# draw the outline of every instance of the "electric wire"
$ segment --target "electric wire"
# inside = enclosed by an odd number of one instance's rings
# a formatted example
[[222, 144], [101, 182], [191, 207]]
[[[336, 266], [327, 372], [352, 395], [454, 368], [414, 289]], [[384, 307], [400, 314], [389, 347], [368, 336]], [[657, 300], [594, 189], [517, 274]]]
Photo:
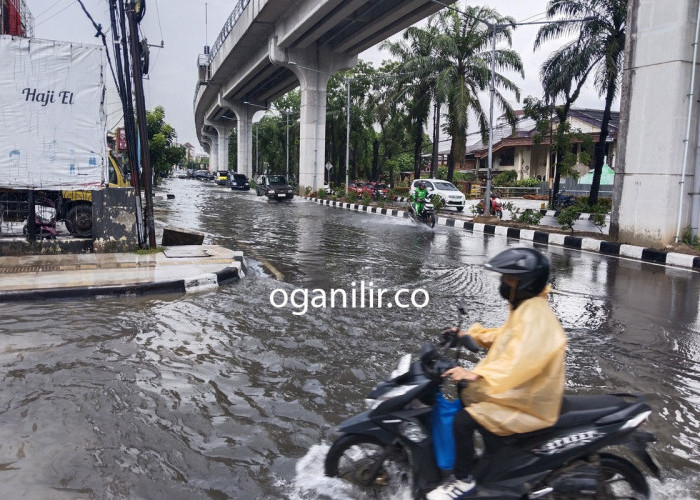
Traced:
[[61, 3], [65, 1], [66, 0], [58, 0], [55, 2], [50, 6], [39, 14], [35, 16], [35, 20], [37, 20], [55, 7]]
[[82, 9], [93, 25], [97, 32], [95, 36], [100, 37], [105, 48], [106, 56], [115, 85], [119, 91], [120, 87], [119, 82], [117, 79], [112, 62], [107, 42], [106, 37], [102, 30], [102, 25], [95, 22], [93, 18], [84, 5], [82, 0], [77, 0], [80, 5]]
[[49, 17], [41, 21], [42, 22], [35, 23], [35, 28], [56, 17], [60, 14], [67, 10], [70, 7], [75, 4], [79, 0], [73, 0], [72, 2], [67, 5], [62, 9]]

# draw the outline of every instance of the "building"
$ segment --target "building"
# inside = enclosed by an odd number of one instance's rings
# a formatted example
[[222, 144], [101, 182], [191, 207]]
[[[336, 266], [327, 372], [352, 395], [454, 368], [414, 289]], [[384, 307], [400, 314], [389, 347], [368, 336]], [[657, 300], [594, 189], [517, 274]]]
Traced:
[[[550, 156], [550, 137], [545, 137], [541, 143], [536, 144], [533, 139], [535, 132], [535, 121], [524, 116], [522, 111], [516, 111], [519, 120], [514, 128], [501, 120], [494, 128], [492, 174], [496, 175], [509, 170], [516, 170], [518, 179], [528, 178], [532, 177], [542, 181], [554, 176], [553, 161]], [[579, 131], [590, 136], [593, 143], [598, 143], [603, 110], [587, 109], [571, 109], [567, 121], [571, 124], [571, 131]], [[479, 176], [485, 177], [488, 166], [488, 143], [484, 144], [481, 139], [467, 147], [466, 165], [475, 168], [478, 163]], [[616, 147], [619, 124], [619, 112], [613, 112], [610, 120], [605, 163], [615, 168]], [[585, 175], [593, 165], [593, 157], [590, 164], [579, 163], [574, 167], [581, 175]], [[580, 144], [573, 144], [573, 152], [580, 152]]]
[[24, 0], [0, 0], [0, 34], [26, 37], [30, 37], [34, 36], [34, 19]]

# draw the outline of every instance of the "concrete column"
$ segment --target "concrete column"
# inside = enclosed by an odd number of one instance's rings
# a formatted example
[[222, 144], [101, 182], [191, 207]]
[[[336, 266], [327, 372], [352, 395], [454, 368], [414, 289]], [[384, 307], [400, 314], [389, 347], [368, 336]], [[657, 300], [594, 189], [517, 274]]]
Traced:
[[218, 135], [218, 148], [217, 155], [218, 163], [217, 170], [228, 170], [229, 162], [229, 141], [232, 130], [232, 127], [228, 127], [216, 126], [215, 129]]
[[[627, 38], [621, 96], [620, 136], [614, 188], [614, 200], [610, 234], [622, 241], [639, 245], [651, 245], [668, 244], [674, 240], [679, 214], [679, 196], [683, 197], [683, 209], [680, 213], [682, 230], [691, 223], [691, 197], [697, 142], [698, 103], [694, 103], [689, 141], [689, 153], [683, 194], [679, 191], [684, 156], [695, 28], [698, 0], [631, 0], [628, 7]], [[700, 83], [700, 70], [696, 74], [693, 100], [698, 100]]]
[[250, 179], [252, 176], [252, 153], [253, 149], [252, 124], [252, 119], [253, 115], [257, 109], [252, 106], [239, 101], [222, 100], [221, 101], [230, 109], [235, 113], [237, 120], [237, 172], [244, 174]]
[[216, 140], [217, 136], [213, 134], [207, 133], [203, 133], [202, 136], [205, 140], [209, 146], [209, 164], [208, 169], [209, 171], [216, 170], [216, 164], [217, 144]]
[[300, 111], [300, 137], [299, 180], [300, 193], [303, 194], [306, 186], [316, 191], [323, 185], [325, 164], [326, 94], [328, 80], [334, 72], [354, 67], [357, 62], [357, 56], [350, 56], [312, 47], [305, 49], [278, 49], [276, 36], [270, 39], [270, 60], [274, 63], [286, 66], [295, 73], [300, 83], [301, 102]]

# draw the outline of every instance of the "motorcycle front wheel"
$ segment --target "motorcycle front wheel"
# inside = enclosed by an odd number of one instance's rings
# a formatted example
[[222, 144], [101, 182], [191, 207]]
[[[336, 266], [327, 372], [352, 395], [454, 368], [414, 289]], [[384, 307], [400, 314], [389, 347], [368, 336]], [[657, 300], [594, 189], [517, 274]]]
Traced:
[[426, 223], [429, 227], [433, 228], [435, 225], [436, 220], [435, 215], [431, 213], [426, 218]]
[[[325, 474], [330, 477], [336, 477], [347, 481], [360, 488], [366, 493], [373, 497], [382, 498], [396, 494], [402, 491], [412, 491], [413, 479], [409, 457], [405, 451], [397, 449], [384, 456], [384, 444], [368, 436], [350, 434], [341, 437], [330, 448], [325, 460]], [[384, 458], [376, 473], [373, 473], [378, 460], [382, 460], [382, 455]]]

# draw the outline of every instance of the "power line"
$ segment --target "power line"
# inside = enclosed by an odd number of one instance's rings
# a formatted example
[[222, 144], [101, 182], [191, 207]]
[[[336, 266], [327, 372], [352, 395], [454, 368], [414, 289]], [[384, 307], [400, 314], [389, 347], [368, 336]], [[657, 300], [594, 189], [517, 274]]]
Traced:
[[35, 20], [36, 20], [41, 17], [49, 11], [51, 10], [59, 4], [65, 1], [66, 0], [57, 0], [57, 1], [53, 3], [53, 4], [36, 16], [35, 15]]
[[62, 9], [51, 16], [38, 23], [35, 24], [35, 28], [56, 17], [60, 14], [67, 10], [70, 7], [75, 4], [79, 0], [74, 0]]

